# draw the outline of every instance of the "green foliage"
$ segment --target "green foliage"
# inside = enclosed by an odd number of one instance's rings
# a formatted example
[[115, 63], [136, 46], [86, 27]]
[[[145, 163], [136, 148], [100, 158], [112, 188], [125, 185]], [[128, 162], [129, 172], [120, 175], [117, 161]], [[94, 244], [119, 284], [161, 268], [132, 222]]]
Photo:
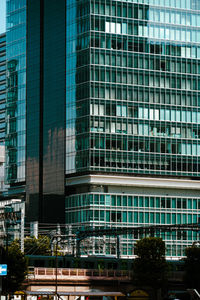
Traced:
[[140, 258], [144, 260], [160, 260], [165, 259], [165, 245], [164, 241], [160, 238], [152, 237], [147, 237], [149, 238], [144, 238], [138, 241], [137, 242], [135, 246], [135, 254]]
[[134, 261], [134, 266], [133, 264], [134, 272], [134, 283], [139, 286], [149, 286], [156, 290], [160, 288], [164, 288], [166, 282], [167, 264], [165, 258], [165, 243], [161, 238], [149, 237], [148, 238], [144, 238], [138, 241], [135, 246], [135, 253], [138, 257]]
[[[24, 240], [24, 254], [27, 255], [36, 255], [51, 256], [51, 254], [56, 255], [56, 244], [54, 240], [53, 249], [53, 253], [50, 252], [52, 252], [51, 247], [51, 241], [49, 237], [47, 236], [39, 236], [37, 240], [35, 237], [26, 237]], [[62, 255], [62, 253], [58, 250], [61, 250], [59, 246], [57, 248], [57, 256]], [[16, 240], [12, 243], [19, 246], [19, 240]]]
[[30, 254], [39, 255], [47, 255], [47, 256], [51, 255], [51, 251], [50, 238], [47, 236], [39, 236], [37, 240], [35, 237], [26, 237], [24, 241], [24, 250], [25, 254], [27, 254], [32, 255]]
[[185, 283], [187, 287], [191, 288], [195, 288], [200, 290], [200, 247], [198, 247], [194, 245], [194, 246], [186, 248], [185, 253], [186, 253], [185, 264]]
[[[26, 237], [24, 240], [24, 254], [27, 255], [42, 255], [49, 256], [51, 255], [51, 251], [50, 238], [47, 236], [39, 236], [37, 240], [35, 237]], [[19, 246], [19, 240], [15, 240], [12, 244], [18, 246]]]
[[5, 249], [2, 249], [2, 263], [3, 263], [7, 264], [8, 272], [6, 277], [5, 275], [2, 279], [3, 294], [13, 293], [16, 291], [21, 289], [21, 286], [24, 280], [27, 273], [27, 267], [26, 260], [23, 253], [20, 250], [19, 246], [15, 242], [8, 247], [8, 249], [7, 254]]

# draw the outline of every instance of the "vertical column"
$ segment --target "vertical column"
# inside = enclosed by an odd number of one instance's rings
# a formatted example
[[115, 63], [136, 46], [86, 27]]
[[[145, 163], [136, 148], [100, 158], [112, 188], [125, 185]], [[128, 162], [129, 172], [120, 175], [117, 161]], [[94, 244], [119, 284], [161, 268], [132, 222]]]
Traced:
[[45, 211], [43, 218], [44, 222], [52, 220], [53, 222], [64, 223], [64, 216], [65, 212], [64, 207], [65, 185], [65, 123], [66, 81], [65, 77], [66, 71], [65, 63], [66, 51], [66, 0], [44, 0], [44, 31], [43, 68], [43, 211]]
[[66, 25], [65, 19], [66, 13], [65, 4], [65, 0], [39, 0], [33, 1], [29, 0], [27, 6], [27, 110], [27, 132], [26, 151], [27, 155], [26, 174], [26, 181], [27, 191], [26, 206], [27, 210], [26, 214], [28, 221], [35, 221], [56, 223], [59, 222], [64, 223], [65, 171], [65, 88], [66, 82], [65, 77]]
[[41, 0], [36, 0], [32, 1], [28, 0], [27, 3], [27, 69], [26, 78], [27, 84], [26, 97], [27, 101], [26, 106], [27, 110], [26, 117], [26, 133], [27, 131], [26, 140], [26, 216], [29, 221], [33, 221], [38, 220], [41, 216], [40, 204], [42, 199], [42, 192], [41, 171], [42, 173], [41, 152], [41, 105], [42, 101], [41, 96], [42, 83], [41, 64], [42, 25], [41, 27]]

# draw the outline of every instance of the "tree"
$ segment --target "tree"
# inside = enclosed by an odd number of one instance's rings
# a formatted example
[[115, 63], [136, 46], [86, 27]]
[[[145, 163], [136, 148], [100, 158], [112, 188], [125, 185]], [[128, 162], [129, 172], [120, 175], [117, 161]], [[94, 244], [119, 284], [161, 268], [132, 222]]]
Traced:
[[[51, 245], [51, 241], [49, 237], [47, 236], [41, 236], [39, 235], [38, 239], [34, 237], [26, 237], [24, 240], [24, 254], [27, 255], [34, 255], [51, 256], [52, 252]], [[53, 248], [53, 255], [56, 255], [56, 243], [54, 239]], [[20, 241], [17, 239], [13, 242], [13, 246], [15, 244], [19, 246]], [[57, 255], [62, 255], [61, 251], [58, 251], [62, 249], [58, 246], [57, 249]]]
[[158, 290], [161, 289], [163, 290], [166, 284], [167, 279], [167, 265], [165, 257], [165, 245], [164, 241], [160, 238], [152, 237], [148, 237], [140, 240], [136, 242], [135, 249], [135, 253], [137, 257], [134, 261], [133, 267], [134, 275], [134, 283], [138, 286], [143, 287], [148, 286], [154, 289], [155, 295], [155, 299], [157, 296]]
[[47, 236], [39, 236], [37, 240], [35, 237], [26, 237], [24, 241], [24, 250], [25, 254], [30, 255], [32, 254], [37, 255], [47, 255], [47, 256], [51, 255], [51, 247], [50, 238]]
[[11, 244], [8, 248], [7, 251], [3, 248], [1, 249], [2, 255], [2, 263], [7, 264], [7, 271], [8, 269], [7, 276], [2, 277], [2, 285], [3, 289], [2, 293], [5, 294], [13, 293], [18, 290], [20, 290], [23, 282], [27, 273], [27, 265], [26, 260], [23, 253], [21, 252], [19, 247], [15, 244]]
[[188, 288], [194, 288], [199, 290], [200, 292], [200, 247], [193, 245], [193, 246], [186, 248], [185, 253], [186, 253], [185, 264], [185, 283]]
[[[35, 237], [26, 237], [24, 240], [24, 254], [27, 255], [45, 255], [50, 256], [51, 254], [51, 247], [50, 238], [47, 236], [39, 236], [37, 240]], [[17, 239], [11, 244], [18, 246], [19, 248], [19, 243], [20, 243], [18, 239]]]

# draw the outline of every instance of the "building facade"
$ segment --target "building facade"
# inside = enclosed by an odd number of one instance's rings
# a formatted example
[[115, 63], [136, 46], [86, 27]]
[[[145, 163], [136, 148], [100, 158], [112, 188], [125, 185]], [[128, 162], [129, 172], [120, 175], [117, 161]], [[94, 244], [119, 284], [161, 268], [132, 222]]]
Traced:
[[26, 9], [25, 5], [26, 1], [7, 1], [7, 12], [6, 26], [7, 34], [6, 39], [7, 75], [7, 96], [6, 103], [7, 107], [6, 112], [6, 136], [5, 140], [6, 146], [6, 179], [8, 183], [16, 183], [25, 181], [25, 151], [26, 113]]
[[5, 118], [6, 88], [6, 34], [4, 33], [5, 34], [0, 34], [0, 190], [1, 192], [5, 190], [6, 189], [4, 175], [5, 177]]
[[6, 36], [5, 34], [1, 34], [0, 37], [0, 145], [4, 145], [5, 137], [5, 110], [6, 92]]
[[[7, 1], [7, 33], [8, 83], [7, 104], [11, 104], [7, 110], [7, 149], [7, 179], [13, 190], [26, 186], [26, 197], [27, 217], [32, 221], [37, 220], [45, 222], [65, 222], [75, 228], [86, 227], [124, 227], [145, 226], [153, 224], [182, 224], [198, 222], [200, 205], [199, 189], [200, 153], [200, 76], [200, 6], [198, 0], [173, 0], [97, 1], [91, 0], [73, 1], [31, 1], [30, 0]], [[184, 248], [200, 238], [197, 232], [193, 231], [157, 232], [167, 242], [167, 257], [180, 257], [184, 255]], [[97, 238], [92, 242], [91, 251], [97, 253], [115, 254], [115, 239], [106, 237], [103, 243]], [[125, 235], [121, 236], [121, 251], [124, 256], [134, 255], [133, 243], [142, 236]]]

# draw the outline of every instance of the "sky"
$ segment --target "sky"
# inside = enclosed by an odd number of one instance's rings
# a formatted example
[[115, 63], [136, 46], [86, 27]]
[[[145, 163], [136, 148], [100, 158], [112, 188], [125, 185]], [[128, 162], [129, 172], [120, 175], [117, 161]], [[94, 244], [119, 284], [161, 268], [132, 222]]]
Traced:
[[0, 0], [0, 34], [5, 32], [6, 28], [6, 24], [5, 26], [6, 20], [5, 21], [6, 16], [6, 0]]

